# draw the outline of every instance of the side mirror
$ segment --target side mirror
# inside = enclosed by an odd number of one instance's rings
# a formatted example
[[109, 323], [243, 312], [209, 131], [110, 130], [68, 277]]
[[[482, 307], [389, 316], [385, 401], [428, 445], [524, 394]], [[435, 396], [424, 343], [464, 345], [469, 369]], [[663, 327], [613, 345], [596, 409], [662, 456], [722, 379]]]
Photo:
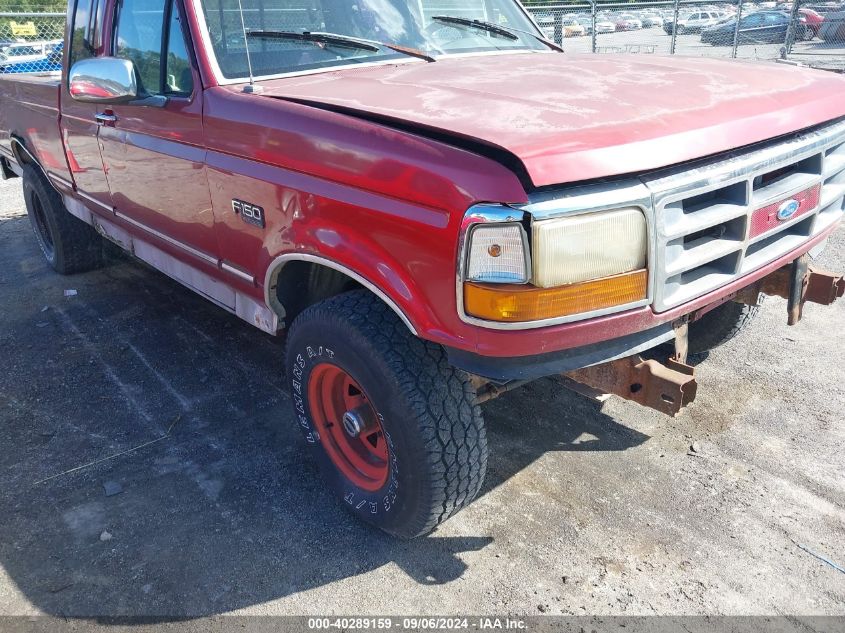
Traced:
[[112, 57], [88, 58], [77, 62], [72, 67], [69, 74], [69, 91], [72, 98], [78, 101], [105, 104], [120, 104], [136, 100], [138, 91], [134, 66], [131, 61]]

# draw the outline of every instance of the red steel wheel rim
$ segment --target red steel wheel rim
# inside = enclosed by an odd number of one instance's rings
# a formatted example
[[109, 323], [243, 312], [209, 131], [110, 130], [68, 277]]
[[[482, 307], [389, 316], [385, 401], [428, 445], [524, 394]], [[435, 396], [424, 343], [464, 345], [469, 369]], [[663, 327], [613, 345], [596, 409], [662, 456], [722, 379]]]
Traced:
[[360, 385], [344, 370], [334, 364], [322, 363], [313, 368], [309, 378], [308, 396], [311, 415], [317, 427], [321, 443], [332, 462], [344, 476], [359, 488], [369, 491], [379, 490], [386, 482], [388, 477], [388, 449], [382, 428], [375, 410]]

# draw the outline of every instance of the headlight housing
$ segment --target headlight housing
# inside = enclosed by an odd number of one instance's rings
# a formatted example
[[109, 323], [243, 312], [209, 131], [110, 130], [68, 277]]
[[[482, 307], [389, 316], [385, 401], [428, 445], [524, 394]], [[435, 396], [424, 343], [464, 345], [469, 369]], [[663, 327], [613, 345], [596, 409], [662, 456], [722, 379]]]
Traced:
[[478, 324], [495, 323], [533, 327], [597, 315], [646, 304], [648, 296], [648, 271], [649, 233], [645, 213], [638, 207], [624, 207], [611, 210], [582, 213], [532, 221], [530, 227], [530, 253], [524, 229], [520, 223], [499, 224], [492, 222], [476, 225], [468, 232], [461, 306], [465, 317]]
[[647, 246], [647, 229], [645, 217], [640, 209], [634, 208], [616, 210], [571, 216], [534, 222], [532, 226], [532, 250], [533, 272], [532, 281], [537, 287], [547, 288], [581, 282], [646, 268]]

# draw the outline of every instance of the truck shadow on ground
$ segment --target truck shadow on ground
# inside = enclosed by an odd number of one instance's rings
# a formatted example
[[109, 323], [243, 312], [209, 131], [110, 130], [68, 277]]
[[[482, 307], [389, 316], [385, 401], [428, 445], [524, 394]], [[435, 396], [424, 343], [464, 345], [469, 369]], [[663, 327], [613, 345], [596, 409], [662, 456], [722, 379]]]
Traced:
[[[281, 373], [281, 344], [136, 262], [120, 261], [101, 271], [65, 278], [48, 271], [21, 218], [0, 223], [0, 297], [5, 323], [0, 335], [7, 370], [0, 373], [0, 531], [0, 563], [24, 598], [42, 612], [69, 617], [122, 615], [190, 617], [217, 614], [255, 605], [362, 574], [382, 574], [395, 564], [421, 585], [449, 583], [463, 575], [471, 552], [495, 545], [490, 535], [432, 536], [411, 542], [398, 542], [359, 524], [327, 493], [295, 427]], [[550, 450], [624, 450], [648, 439], [602, 414], [598, 405], [566, 392], [546, 379], [485, 405], [492, 456], [484, 495]]]

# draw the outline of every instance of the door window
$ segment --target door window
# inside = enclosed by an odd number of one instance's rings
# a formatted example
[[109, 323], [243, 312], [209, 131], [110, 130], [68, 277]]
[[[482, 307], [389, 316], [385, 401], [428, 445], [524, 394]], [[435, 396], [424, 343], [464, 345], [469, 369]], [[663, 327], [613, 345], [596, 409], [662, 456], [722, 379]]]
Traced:
[[116, 32], [115, 56], [133, 61], [137, 75], [139, 94], [149, 95], [188, 96], [193, 88], [190, 60], [178, 10], [173, 1], [161, 0], [123, 0], [119, 10]]

